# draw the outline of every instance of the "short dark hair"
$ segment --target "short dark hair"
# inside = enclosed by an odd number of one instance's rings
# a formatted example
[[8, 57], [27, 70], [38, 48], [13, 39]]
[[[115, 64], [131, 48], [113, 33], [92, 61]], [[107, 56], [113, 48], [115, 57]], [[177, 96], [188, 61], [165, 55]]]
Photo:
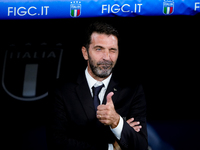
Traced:
[[87, 50], [89, 50], [89, 46], [91, 43], [91, 37], [92, 33], [96, 32], [100, 34], [113, 35], [117, 37], [117, 38], [119, 42], [119, 34], [117, 30], [111, 25], [105, 22], [102, 22], [96, 21], [92, 23], [91, 23], [86, 31], [85, 35], [85, 39], [83, 44], [84, 48], [85, 46]]

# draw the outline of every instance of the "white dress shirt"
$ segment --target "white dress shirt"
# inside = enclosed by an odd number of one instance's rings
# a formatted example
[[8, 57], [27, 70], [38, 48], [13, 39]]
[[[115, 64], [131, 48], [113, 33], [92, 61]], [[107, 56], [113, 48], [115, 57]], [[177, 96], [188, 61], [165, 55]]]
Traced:
[[[86, 68], [85, 73], [85, 74], [87, 81], [90, 91], [90, 92], [93, 98], [93, 96], [92, 87], [94, 86], [96, 87], [102, 85], [103, 82], [104, 86], [103, 88], [102, 86], [102, 88], [98, 96], [99, 96], [100, 104], [102, 104], [104, 96], [106, 91], [111, 78], [112, 74], [104, 80], [101, 82], [96, 80], [89, 74], [88, 69], [89, 68]], [[112, 129], [110, 126], [110, 128], [111, 130], [117, 138], [119, 141], [121, 137], [121, 134], [124, 122], [123, 121], [122, 117], [120, 115], [120, 119], [119, 123], [117, 127]], [[112, 144], [108, 144], [108, 150], [113, 150], [113, 146]]]

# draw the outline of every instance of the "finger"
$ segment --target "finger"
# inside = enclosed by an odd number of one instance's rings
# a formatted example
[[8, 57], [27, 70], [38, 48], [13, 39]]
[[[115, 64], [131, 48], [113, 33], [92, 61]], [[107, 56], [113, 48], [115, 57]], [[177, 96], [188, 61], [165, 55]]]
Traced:
[[104, 113], [102, 112], [104, 111], [99, 111], [99, 109], [96, 113], [96, 114], [98, 117], [96, 118], [101, 117], [102, 117]]
[[112, 96], [115, 94], [112, 92], [111, 92], [107, 95], [107, 101], [106, 105], [109, 104], [113, 104], [112, 100]]
[[97, 116], [97, 118], [102, 120], [103, 119], [108, 119], [108, 115], [106, 115], [106, 111], [97, 111], [96, 118]]
[[132, 127], [137, 126], [141, 123], [139, 122], [138, 122], [134, 121], [136, 122], [131, 122], [129, 125]]
[[133, 129], [137, 132], [141, 131], [139, 130], [141, 129], [135, 128]]
[[135, 131], [138, 131], [136, 132], [141, 131], [139, 130], [143, 127], [141, 126], [136, 126], [134, 127], [133, 127]]
[[107, 106], [103, 104], [102, 105], [98, 105], [97, 110], [102, 111], [102, 110], [106, 110], [108, 108], [104, 106]]
[[142, 127], [143, 126], [137, 126], [133, 127], [136, 132], [139, 132]]
[[103, 118], [103, 116], [99, 114], [98, 116], [97, 114], [97, 119], [102, 120]]
[[129, 124], [134, 121], [134, 118], [131, 118], [127, 120], [128, 125]]
[[103, 124], [106, 125], [110, 125], [109, 123], [109, 119], [108, 121], [104, 116], [100, 115], [97, 115], [98, 120]]

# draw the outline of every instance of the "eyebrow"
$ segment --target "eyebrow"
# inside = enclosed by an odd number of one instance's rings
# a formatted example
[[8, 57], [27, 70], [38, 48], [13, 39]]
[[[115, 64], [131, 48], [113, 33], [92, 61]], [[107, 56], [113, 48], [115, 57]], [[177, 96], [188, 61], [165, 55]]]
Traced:
[[117, 51], [119, 49], [115, 48], [110, 48], [110, 50], [114, 50]]
[[95, 45], [97, 46], [94, 46], [94, 48], [100, 48], [105, 49], [105, 48], [99, 45]]
[[[94, 48], [98, 48], [105, 49], [103, 46], [97, 45], [95, 46], [94, 47]], [[116, 50], [117, 52], [117, 48], [110, 48], [110, 50]]]

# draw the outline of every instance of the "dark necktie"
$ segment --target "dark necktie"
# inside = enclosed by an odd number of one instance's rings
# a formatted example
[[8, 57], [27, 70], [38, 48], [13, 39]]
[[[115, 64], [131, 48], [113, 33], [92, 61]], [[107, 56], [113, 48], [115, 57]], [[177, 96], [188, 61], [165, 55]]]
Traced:
[[93, 85], [92, 89], [93, 93], [93, 97], [94, 103], [95, 111], [97, 111], [97, 107], [100, 103], [99, 97], [98, 96], [101, 90], [104, 85], [103, 83], [101, 86], [95, 87]]

